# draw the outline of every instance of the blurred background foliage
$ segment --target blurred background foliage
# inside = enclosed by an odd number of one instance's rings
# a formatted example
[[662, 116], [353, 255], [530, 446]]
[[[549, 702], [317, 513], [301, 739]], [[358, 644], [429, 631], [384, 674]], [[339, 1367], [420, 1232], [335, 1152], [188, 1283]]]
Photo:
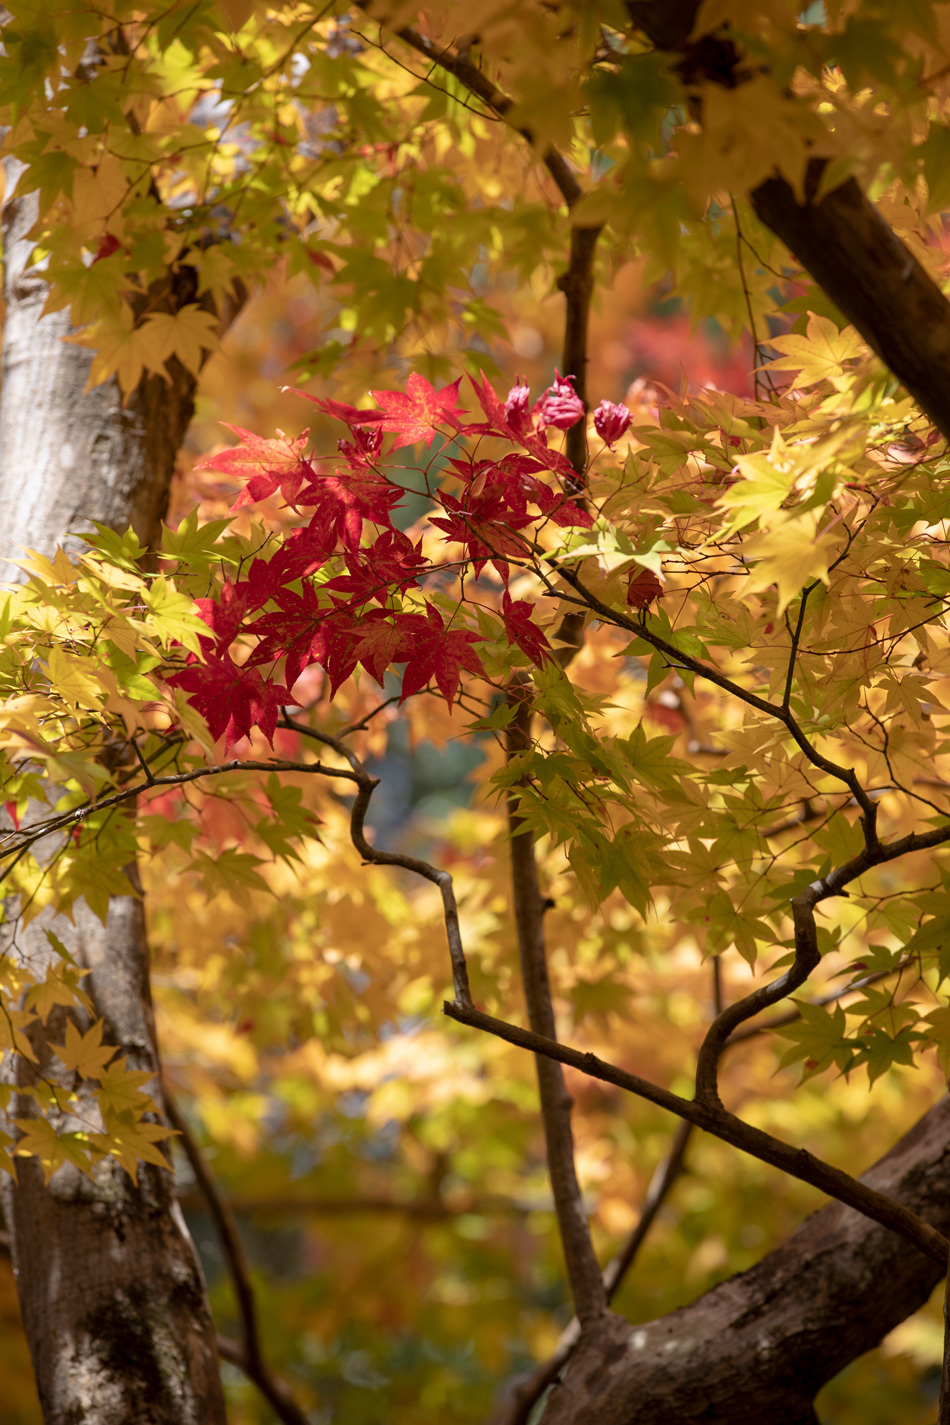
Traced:
[[[264, 872], [269, 889], [208, 896], [172, 845], [145, 873], [159, 1035], [167, 1078], [237, 1216], [253, 1270], [268, 1356], [319, 1425], [486, 1421], [501, 1384], [550, 1352], [570, 1315], [545, 1169], [533, 1064], [523, 1052], [445, 1023], [439, 1007], [450, 991], [435, 893], [390, 872], [361, 866], [347, 839], [345, 798], [298, 778], [307, 805], [321, 818], [321, 840], [295, 869], [275, 859]], [[284, 382], [347, 399], [400, 382], [407, 369], [454, 376], [462, 348], [441, 321], [393, 340], [369, 298], [378, 225], [393, 222], [390, 189], [378, 184], [345, 209], [356, 299], [292, 256], [277, 256], [205, 370], [168, 520], [224, 517], [235, 487], [192, 465], [225, 440], [220, 421], [263, 433], [301, 430], [308, 414]], [[379, 844], [434, 856], [456, 876], [477, 1000], [519, 1016], [517, 954], [510, 927], [503, 817], [483, 789], [499, 758], [493, 741], [461, 742], [462, 721], [434, 699], [418, 699], [373, 721], [370, 747], [382, 784], [373, 813]], [[556, 1010], [572, 1037], [624, 1067], [689, 1094], [695, 1049], [712, 1012], [713, 983], [697, 942], [660, 913], [648, 934], [617, 892], [593, 914], [554, 851], [542, 866], [554, 905], [548, 919]], [[735, 232], [727, 220], [705, 246], [618, 242], [602, 260], [591, 326], [588, 386], [595, 399], [625, 400], [641, 424], [655, 419], [657, 392], [718, 388], [750, 396], [755, 362], [735, 260]], [[538, 395], [560, 359], [564, 301], [556, 286], [567, 228], [548, 222], [549, 186], [523, 148], [493, 148], [486, 123], [456, 126], [460, 192], [479, 174], [483, 201], [498, 200], [503, 235], [465, 233], [454, 259], [466, 278], [467, 364], [479, 361], [502, 392], [522, 375]], [[823, 1201], [816, 1192], [697, 1134], [688, 1146], [686, 1164], [615, 1304], [633, 1322], [660, 1316], [756, 1261]], [[732, 1051], [723, 1070], [724, 1098], [750, 1121], [859, 1173], [943, 1091], [936, 1064], [894, 1069], [869, 1090], [863, 1073], [846, 1082], [823, 1073], [790, 1092], [798, 1073], [777, 1067], [787, 1043], [762, 1036]], [[602, 1084], [568, 1074], [575, 1102], [578, 1167], [603, 1261], [629, 1232], [675, 1127], [662, 1112]], [[934, 1416], [942, 1338], [937, 1299], [828, 1387], [817, 1404], [823, 1425], [922, 1425]], [[643, 669], [617, 656], [625, 640], [601, 628], [576, 659], [577, 677], [616, 703], [616, 718], [674, 736], [677, 756], [701, 736], [669, 681], [645, 696]], [[0, 1261], [0, 1414], [5, 1425], [36, 1425], [40, 1418], [8, 1263]], [[236, 1335], [234, 1299], [213, 1228], [183, 1156], [176, 1155], [183, 1198], [222, 1333]], [[241, 848], [249, 835], [242, 805], [213, 791], [192, 794], [202, 847], [215, 859]], [[416, 196], [450, 246], [453, 194], [422, 140], [405, 158]], [[271, 1425], [270, 1410], [236, 1369], [224, 1366], [232, 1425]], [[385, 58], [342, 31], [380, 87], [361, 81], [366, 105], [403, 81]], [[767, 234], [751, 228], [765, 255], [752, 284], [757, 311], [775, 308]], [[725, 994], [746, 992], [752, 972], [733, 948], [720, 960]], [[377, 701], [371, 687], [348, 684], [338, 699], [355, 720]], [[429, 97], [429, 119], [452, 118], [451, 95]], [[336, 134], [334, 113], [310, 136], [316, 152]], [[845, 961], [828, 955], [818, 992]], [[279, 733], [277, 754], [296, 751], [294, 734]], [[779, 295], [787, 302], [806, 290], [790, 278]], [[848, 940], [851, 959], [861, 951], [860, 921]], [[317, 419], [316, 443], [337, 437]]]

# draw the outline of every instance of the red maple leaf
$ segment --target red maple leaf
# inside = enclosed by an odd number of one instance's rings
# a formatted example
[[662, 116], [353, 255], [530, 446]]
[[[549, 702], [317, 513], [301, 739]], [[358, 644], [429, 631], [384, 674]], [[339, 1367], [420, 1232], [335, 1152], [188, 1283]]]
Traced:
[[531, 619], [531, 613], [534, 606], [530, 601], [512, 600], [506, 589], [503, 598], [503, 616], [507, 635], [536, 665], [541, 666], [545, 658], [550, 659], [554, 656], [544, 632]]
[[305, 478], [313, 473], [312, 465], [302, 454], [309, 437], [308, 430], [297, 437], [288, 437], [278, 430], [274, 439], [266, 440], [242, 428], [222, 423], [241, 439], [241, 444], [196, 461], [195, 469], [216, 471], [245, 479], [247, 483], [233, 504], [234, 509], [267, 498], [279, 488], [287, 504], [294, 505], [297, 493]]
[[457, 695], [462, 668], [477, 674], [484, 674], [484, 668], [478, 655], [471, 645], [479, 641], [479, 634], [466, 630], [447, 630], [441, 615], [433, 605], [427, 604], [426, 620], [420, 615], [403, 615], [401, 623], [413, 633], [411, 648], [408, 652], [400, 702], [422, 689], [433, 679], [449, 706]]
[[314, 662], [324, 664], [328, 653], [327, 636], [327, 623], [335, 609], [323, 602], [313, 585], [305, 581], [300, 594], [285, 588], [278, 589], [273, 596], [279, 608], [263, 615], [248, 626], [246, 631], [258, 637], [260, 641], [249, 661], [256, 665], [285, 658], [285, 680], [291, 688], [305, 667]]
[[545, 516], [551, 519], [553, 523], [561, 527], [576, 526], [591, 528], [594, 522], [593, 516], [565, 494], [539, 482], [535, 482], [535, 492], [531, 497]]
[[662, 595], [663, 590], [661, 582], [653, 572], [642, 567], [636, 574], [631, 575], [627, 593], [627, 604], [636, 609], [644, 609], [655, 599]]
[[315, 511], [310, 528], [319, 527], [332, 549], [338, 538], [348, 550], [359, 547], [364, 519], [386, 527], [391, 524], [391, 513], [405, 493], [401, 487], [368, 469], [337, 469], [334, 475], [319, 475], [311, 470], [311, 481], [299, 493], [299, 503]]
[[397, 434], [392, 449], [423, 442], [430, 448], [440, 425], [447, 424], [456, 429], [463, 428], [457, 416], [467, 414], [457, 404], [461, 378], [437, 391], [427, 379], [413, 372], [408, 378], [405, 392], [391, 391], [371, 391], [383, 410], [382, 430]]
[[220, 656], [212, 655], [203, 663], [195, 663], [169, 677], [167, 682], [186, 691], [192, 705], [205, 717], [212, 735], [216, 740], [224, 735], [227, 752], [241, 737], [249, 736], [255, 727], [259, 728], [272, 746], [280, 706], [297, 703], [285, 686], [265, 681], [258, 668], [246, 665], [239, 668], [226, 652]]
[[327, 580], [326, 588], [348, 594], [352, 603], [365, 603], [372, 599], [384, 606], [391, 592], [404, 593], [415, 584], [420, 573], [429, 566], [421, 551], [421, 541], [415, 545], [406, 535], [395, 529], [385, 529], [370, 549], [346, 551], [345, 558], [348, 573]]
[[362, 427], [380, 424], [384, 418], [384, 413], [377, 410], [356, 408], [347, 404], [324, 398], [320, 398], [296, 388], [290, 387], [282, 387], [283, 392], [297, 395], [311, 402], [327, 415], [340, 420], [352, 427]]
[[519, 434], [508, 422], [504, 405], [489, 382], [483, 371], [480, 371], [481, 382], [477, 382], [473, 376], [468, 376], [487, 420], [484, 425], [468, 427], [470, 433], [491, 434], [499, 435], [521, 444]]
[[446, 515], [430, 517], [430, 523], [445, 531], [446, 542], [458, 542], [466, 546], [477, 577], [490, 559], [503, 579], [507, 581], [509, 569], [505, 555], [521, 559], [528, 551], [528, 545], [517, 532], [533, 522], [522, 500], [525, 513], [512, 512], [504, 496], [489, 493], [486, 498], [463, 503], [442, 490], [438, 496]]
[[201, 617], [215, 636], [214, 643], [215, 651], [219, 653], [233, 642], [246, 614], [251, 606], [250, 586], [246, 581], [235, 584], [226, 579], [216, 599], [202, 598], [195, 601]]
[[415, 630], [407, 624], [407, 619], [418, 618], [424, 624], [421, 616], [407, 615], [393, 617], [381, 610], [372, 610], [358, 622], [357, 645], [358, 660], [382, 687], [386, 672], [394, 663], [404, 662]]

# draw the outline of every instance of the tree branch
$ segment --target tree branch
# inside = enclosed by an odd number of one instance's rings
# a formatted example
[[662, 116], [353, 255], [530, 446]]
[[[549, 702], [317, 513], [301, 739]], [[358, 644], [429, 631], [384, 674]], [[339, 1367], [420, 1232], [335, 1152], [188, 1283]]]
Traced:
[[824, 881], [816, 881], [792, 899], [795, 939], [794, 961], [787, 971], [775, 981], [762, 986], [718, 1013], [706, 1034], [698, 1054], [696, 1080], [696, 1098], [700, 1101], [718, 1105], [720, 1101], [718, 1089], [718, 1063], [728, 1038], [740, 1024], [789, 995], [801, 986], [820, 962], [814, 911], [815, 905], [827, 895]]
[[814, 1187], [896, 1232], [944, 1268], [950, 1251], [950, 1241], [899, 1204], [865, 1187], [862, 1183], [810, 1154], [807, 1150], [795, 1148], [746, 1123], [716, 1104], [684, 1099], [670, 1091], [589, 1054], [471, 1008], [446, 1001], [442, 1011], [455, 1021], [483, 1030], [531, 1052], [547, 1056], [599, 1080], [613, 1084], [671, 1112], [748, 1154]]
[[[876, 1346], [891, 1329], [926, 1302], [945, 1266], [908, 1248], [903, 1240], [836, 1202], [813, 1214], [793, 1235], [747, 1271], [724, 1282], [686, 1306], [656, 1321], [634, 1324], [608, 1317], [608, 1328], [585, 1334], [566, 1376], [545, 1407], [544, 1425], [574, 1425], [581, 1420], [607, 1425], [670, 1425], [671, 1421], [715, 1420], [720, 1425], [750, 1425], [765, 1421], [791, 1425], [817, 1425], [812, 1399], [851, 1360]], [[950, 1097], [944, 1096], [861, 1180], [945, 1231], [950, 1222], [946, 1185], [950, 1164]]]
[[[805, 182], [805, 202], [800, 204], [791, 185], [777, 175], [758, 185], [749, 196], [757, 216], [781, 240], [901, 382], [944, 435], [950, 439], [950, 385], [945, 378], [950, 365], [950, 305], [928, 273], [851, 178], [816, 202], [826, 160], [816, 159], [809, 164]], [[693, 32], [700, 0], [628, 0], [627, 9], [632, 21], [659, 48], [680, 53], [680, 77], [701, 94], [702, 84], [712, 82], [731, 86], [742, 81], [737, 69], [741, 56], [726, 32], [696, 36]]]
[[438, 886], [443, 902], [443, 917], [449, 949], [456, 999], [463, 1004], [472, 1003], [452, 877], [449, 873], [421, 859], [402, 854], [385, 852], [372, 846], [365, 835], [365, 820], [374, 790], [379, 782], [367, 772], [364, 763], [341, 738], [318, 731], [284, 713], [279, 724], [330, 747], [349, 764], [352, 772], [348, 776], [356, 783], [358, 790], [351, 812], [350, 827], [351, 840], [355, 848], [367, 863], [394, 866], [410, 871]]
[[[516, 102], [498, 88], [479, 67], [448, 47], [440, 47], [419, 31], [406, 25], [394, 31], [398, 38], [457, 79], [471, 93], [480, 99], [493, 113], [509, 122], [511, 127], [534, 147], [536, 142], [535, 135], [529, 127], [510, 122], [509, 116]], [[582, 196], [583, 191], [573, 172], [561, 154], [551, 145], [542, 150], [541, 157], [569, 209]], [[356, 0], [357, 8], [366, 11], [370, 9], [371, 0]]]
[[[536, 1063], [549, 1171], [560, 1233], [576, 1315], [583, 1325], [600, 1318], [606, 1310], [607, 1300], [576, 1175], [571, 1117], [572, 1102], [566, 1088], [561, 1066], [547, 1057], [536, 1057]], [[557, 1035], [546, 962], [543, 922], [543, 902], [539, 885], [533, 834], [521, 814], [518, 791], [513, 787], [508, 796], [508, 817], [513, 907], [529, 1021], [536, 1034], [555, 1041]], [[508, 697], [516, 713], [506, 731], [506, 753], [509, 761], [526, 750], [530, 741], [530, 683], [526, 679], [513, 681]]]
[[242, 1336], [240, 1345], [219, 1337], [219, 1352], [227, 1359], [238, 1366], [259, 1389], [283, 1425], [309, 1425], [309, 1417], [296, 1402], [289, 1387], [272, 1372], [262, 1352], [256, 1302], [249, 1268], [235, 1219], [228, 1203], [220, 1191], [184, 1117], [166, 1088], [164, 1098], [167, 1118], [180, 1135], [182, 1145], [215, 1226], [229, 1270], [237, 1304]]

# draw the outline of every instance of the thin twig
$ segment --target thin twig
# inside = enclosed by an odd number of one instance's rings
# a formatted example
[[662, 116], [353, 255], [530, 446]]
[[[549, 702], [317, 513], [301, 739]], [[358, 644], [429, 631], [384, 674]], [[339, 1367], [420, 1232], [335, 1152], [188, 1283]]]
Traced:
[[284, 711], [278, 725], [300, 733], [330, 747], [349, 764], [350, 772], [337, 774], [348, 776], [358, 788], [351, 812], [350, 833], [352, 844], [366, 863], [394, 866], [410, 871], [439, 887], [443, 905], [443, 917], [448, 944], [456, 999], [463, 1004], [472, 1004], [466, 961], [462, 943], [452, 875], [420, 858], [378, 850], [368, 841], [365, 832], [365, 820], [378, 779], [369, 774], [360, 758], [340, 737], [324, 733], [296, 720]]
[[578, 601], [598, 614], [605, 621], [630, 631], [664, 654], [675, 668], [685, 668], [760, 712], [781, 722], [812, 765], [845, 784], [861, 809], [866, 838], [872, 842], [876, 839], [877, 808], [852, 769], [841, 766], [820, 753], [804, 732], [789, 710], [754, 693], [731, 680], [714, 667], [682, 651], [649, 628], [644, 618], [637, 620], [604, 603], [584, 585], [579, 576], [554, 557], [546, 555], [547, 561], [579, 596]]
[[[417, 30], [405, 25], [394, 32], [401, 40], [454, 77], [499, 117], [507, 119], [516, 102], [496, 86], [480, 68], [450, 48], [439, 46]], [[572, 207], [582, 195], [583, 191], [572, 170], [558, 150], [551, 145], [543, 150], [541, 157], [568, 207]], [[533, 146], [536, 142], [534, 132], [527, 126], [512, 123], [511, 127]], [[369, 10], [370, 0], [357, 0], [357, 8]]]
[[[847, 995], [860, 990], [892, 975], [902, 973], [912, 962], [910, 958], [905, 958], [892, 968], [875, 972], [825, 995], [816, 997], [808, 1001], [810, 1006], [821, 1007], [836, 1003]], [[800, 1008], [794, 1007], [761, 1025], [742, 1028], [738, 1029], [731, 1034], [725, 1044], [724, 1049], [763, 1035], [797, 1021], [802, 1017]]]
[[183, 1116], [166, 1088], [164, 1094], [167, 1118], [180, 1135], [183, 1149], [200, 1188], [218, 1235], [232, 1281], [241, 1327], [241, 1343], [237, 1345], [224, 1338], [219, 1338], [219, 1353], [239, 1367], [258, 1388], [283, 1425], [309, 1425], [309, 1417], [297, 1403], [288, 1385], [273, 1373], [262, 1351], [256, 1300], [249, 1267], [235, 1219], [228, 1203], [222, 1194]]

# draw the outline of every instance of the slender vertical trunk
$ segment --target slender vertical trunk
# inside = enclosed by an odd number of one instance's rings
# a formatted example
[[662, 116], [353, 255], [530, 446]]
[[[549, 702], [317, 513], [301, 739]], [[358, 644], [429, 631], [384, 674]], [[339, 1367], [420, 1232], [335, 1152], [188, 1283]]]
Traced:
[[[20, 1299], [46, 1425], [223, 1425], [225, 1416], [213, 1326], [199, 1264], [175, 1198], [172, 1172], [142, 1164], [136, 1184], [111, 1158], [99, 1163], [90, 1178], [65, 1164], [45, 1183], [36, 1159], [18, 1159], [16, 1181], [6, 1178], [1, 1187]], [[3, 220], [7, 310], [0, 403], [0, 556], [17, 557], [21, 545], [50, 554], [69, 532], [97, 520], [124, 530], [130, 523], [145, 543], [156, 539], [166, 505], [175, 456], [191, 415], [195, 381], [179, 368], [168, 381], [148, 376], [124, 406], [114, 380], [86, 394], [90, 354], [62, 338], [70, 333], [67, 313], [40, 316], [47, 290], [41, 273], [30, 265], [36, 196], [17, 197], [14, 186], [22, 168], [9, 162]], [[11, 912], [4, 949], [28, 958], [35, 974], [50, 953], [44, 931], [52, 928], [89, 975], [83, 982], [110, 1042], [118, 1045], [131, 1067], [156, 1075], [146, 1087], [160, 1103], [157, 1050], [149, 987], [149, 956], [142, 899], [133, 895], [113, 898], [105, 925], [80, 901], [72, 921], [44, 913], [22, 930]], [[55, 1010], [45, 1027], [31, 1029], [39, 1072], [54, 1079], [62, 1073], [48, 1046], [62, 1041], [64, 1010]], [[24, 1086], [33, 1070], [21, 1059], [5, 1071]], [[15, 1104], [17, 1117], [34, 1111], [24, 1096]]]

